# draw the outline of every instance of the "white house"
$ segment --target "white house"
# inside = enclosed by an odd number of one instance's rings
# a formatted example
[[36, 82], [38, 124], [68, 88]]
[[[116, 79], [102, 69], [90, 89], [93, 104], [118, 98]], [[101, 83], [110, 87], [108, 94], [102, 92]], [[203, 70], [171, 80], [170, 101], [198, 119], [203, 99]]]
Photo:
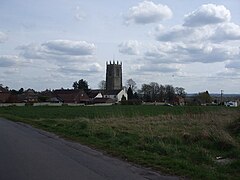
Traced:
[[106, 98], [110, 98], [114, 100], [114, 101], [118, 103], [119, 102], [123, 99], [128, 100], [128, 98], [127, 91], [124, 89], [120, 90], [113, 90], [107, 91], [107, 93], [103, 96]]
[[226, 105], [224, 106], [231, 107], [237, 107], [238, 105], [237, 101], [231, 101], [223, 103]]

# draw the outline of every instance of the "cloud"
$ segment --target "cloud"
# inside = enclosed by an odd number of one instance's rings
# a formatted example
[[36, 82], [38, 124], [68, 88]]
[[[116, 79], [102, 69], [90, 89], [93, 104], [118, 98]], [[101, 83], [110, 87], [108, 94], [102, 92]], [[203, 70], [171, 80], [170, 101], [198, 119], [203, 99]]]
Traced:
[[170, 8], [168, 6], [160, 4], [156, 4], [151, 1], [145, 1], [141, 2], [136, 6], [130, 8], [128, 13], [125, 18], [126, 18], [126, 24], [128, 24], [132, 21], [137, 24], [144, 24], [155, 23], [172, 17], [172, 12]]
[[17, 65], [20, 61], [20, 58], [18, 56], [8, 55], [3, 55], [1, 56], [0, 57], [0, 67], [13, 67]]
[[[147, 49], [148, 50], [144, 53], [144, 57], [153, 63], [157, 64], [158, 63], [176, 63], [183, 64], [196, 62], [205, 63], [224, 62], [231, 61], [235, 61], [236, 59], [240, 59], [240, 26], [230, 21], [230, 12], [224, 6], [220, 6], [210, 4], [202, 6], [192, 13], [191, 13], [186, 17], [184, 25], [176, 25], [172, 27], [168, 28], [162, 26], [155, 28], [155, 37], [158, 42], [158, 44]], [[190, 25], [190, 21], [194, 21], [195, 24], [191, 24]], [[214, 26], [210, 23], [217, 23]], [[205, 21], [204, 18], [210, 18]], [[189, 24], [186, 26], [187, 21]]]
[[225, 67], [229, 69], [234, 69], [239, 71], [240, 69], [240, 61], [239, 60], [237, 61], [232, 61], [227, 64], [226, 65]]
[[188, 44], [184, 43], [168, 42], [166, 43], [162, 43], [151, 47], [145, 52], [144, 57], [146, 59], [155, 64], [161, 63], [165, 64], [172, 63], [177, 63], [181, 64], [197, 62], [206, 63], [223, 62], [229, 60], [233, 60], [238, 59], [240, 58], [239, 47], [233, 47], [229, 45], [222, 44], [200, 43], [190, 43]]
[[95, 49], [95, 45], [91, 43], [88, 43], [84, 41], [79, 41], [61, 40], [54, 40], [43, 44], [42, 45], [45, 50], [46, 53], [62, 55], [70, 55], [77, 56], [92, 55]]
[[203, 5], [194, 11], [186, 15], [185, 18], [184, 26], [188, 26], [192, 27], [208, 25], [213, 24], [221, 23], [225, 22], [229, 22], [231, 18], [231, 16], [230, 12], [225, 6], [221, 5], [209, 4], [205, 4], [207, 5]]
[[59, 67], [58, 71], [65, 74], [76, 75], [91, 75], [102, 71], [103, 68], [97, 63], [91, 63], [89, 64], [80, 64], [82, 65], [76, 64], [66, 64], [62, 66], [59, 66]]
[[6, 41], [7, 39], [7, 35], [0, 31], [0, 43], [2, 43]]
[[139, 49], [141, 45], [138, 41], [134, 40], [128, 40], [130, 41], [123, 42], [120, 44], [119, 44], [118, 48], [119, 46], [119, 52], [123, 54], [132, 55], [138, 55], [140, 53]]
[[215, 28], [215, 32], [211, 37], [211, 39], [218, 42], [230, 40], [240, 40], [240, 26], [233, 23], [223, 23], [219, 25], [218, 25], [216, 29]]
[[18, 47], [18, 49], [22, 51], [21, 54], [24, 57], [30, 59], [44, 59], [49, 60], [53, 59], [60, 60], [64, 59], [67, 60], [75, 60], [82, 59], [90, 57], [94, 54], [95, 49], [95, 45], [93, 43], [89, 43], [84, 41], [80, 41], [60, 40], [52, 40], [54, 41], [49, 41], [40, 45], [32, 44]]
[[38, 64], [33, 60], [41, 60], [45, 62], [41, 62], [49, 65], [47, 66], [53, 66], [57, 72], [64, 74], [69, 74], [70, 76], [81, 75], [85, 75], [83, 74], [90, 75], [96, 73], [102, 70], [102, 67], [96, 61], [94, 57], [96, 47], [93, 43], [89, 43], [85, 41], [81, 41], [59, 40], [54, 40], [39, 44], [31, 44], [18, 47], [18, 50], [20, 50], [20, 56], [28, 60], [31, 60], [33, 64]]
[[189, 27], [178, 25], [177, 25], [168, 29], [158, 30], [158, 28], [156, 28], [156, 31], [155, 36], [158, 41], [172, 41], [179, 42], [177, 41], [188, 42], [193, 42], [206, 40], [210, 38], [214, 32], [214, 29], [208, 26], [195, 28], [193, 27]]
[[232, 23], [228, 22], [230, 23], [221, 23], [215, 26], [192, 27], [183, 26], [179, 25], [174, 26], [168, 29], [157, 30], [159, 29], [157, 27], [155, 30], [155, 34], [156, 40], [168, 42], [168, 41], [173, 42], [180, 42], [178, 41], [187, 42], [194, 42], [198, 41], [201, 42], [205, 41], [212, 42], [220, 42], [236, 40], [240, 40], [240, 26], [236, 24]]

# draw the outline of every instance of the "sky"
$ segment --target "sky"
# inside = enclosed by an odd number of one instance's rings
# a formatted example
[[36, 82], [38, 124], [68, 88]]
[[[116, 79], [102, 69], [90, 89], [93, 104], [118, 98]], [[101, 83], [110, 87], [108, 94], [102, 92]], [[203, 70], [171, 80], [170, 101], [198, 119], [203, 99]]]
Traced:
[[105, 79], [106, 61], [121, 61], [123, 68], [123, 85], [129, 79], [133, 79], [139, 88], [145, 83], [156, 82], [163, 85], [169, 84], [175, 87], [184, 87], [187, 93], [193, 93], [202, 92], [207, 90], [211, 93], [218, 93], [222, 90], [226, 93], [240, 93], [240, 0], [129, 0], [125, 1], [119, 0], [43, 0], [39, 1], [33, 0], [0, 0], [0, 83], [12, 89], [31, 88], [38, 90], [65, 88], [71, 88], [74, 81], [86, 79], [91, 89], [97, 88], [100, 81]]

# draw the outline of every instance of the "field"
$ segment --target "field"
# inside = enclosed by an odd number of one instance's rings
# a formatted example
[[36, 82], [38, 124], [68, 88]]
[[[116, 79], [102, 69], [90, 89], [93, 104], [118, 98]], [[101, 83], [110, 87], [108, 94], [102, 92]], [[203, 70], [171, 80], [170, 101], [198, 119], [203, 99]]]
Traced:
[[240, 179], [240, 108], [212, 107], [208, 106], [204, 107], [197, 106], [193, 107], [141, 106], [126, 106], [114, 105], [116, 106], [98, 107], [70, 107], [66, 106], [60, 107], [6, 107], [0, 108], [0, 116], [16, 121], [24, 122], [45, 130], [53, 132], [65, 138], [71, 139], [101, 150], [104, 152], [141, 165], [152, 168], [163, 173], [176, 175], [193, 179]]

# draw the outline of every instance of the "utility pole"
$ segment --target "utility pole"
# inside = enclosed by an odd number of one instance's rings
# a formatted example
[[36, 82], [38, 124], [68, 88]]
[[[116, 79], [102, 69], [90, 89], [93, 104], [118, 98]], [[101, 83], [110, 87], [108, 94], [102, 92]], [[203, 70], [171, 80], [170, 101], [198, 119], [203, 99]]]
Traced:
[[221, 105], [223, 105], [223, 92], [225, 91], [221, 90]]

